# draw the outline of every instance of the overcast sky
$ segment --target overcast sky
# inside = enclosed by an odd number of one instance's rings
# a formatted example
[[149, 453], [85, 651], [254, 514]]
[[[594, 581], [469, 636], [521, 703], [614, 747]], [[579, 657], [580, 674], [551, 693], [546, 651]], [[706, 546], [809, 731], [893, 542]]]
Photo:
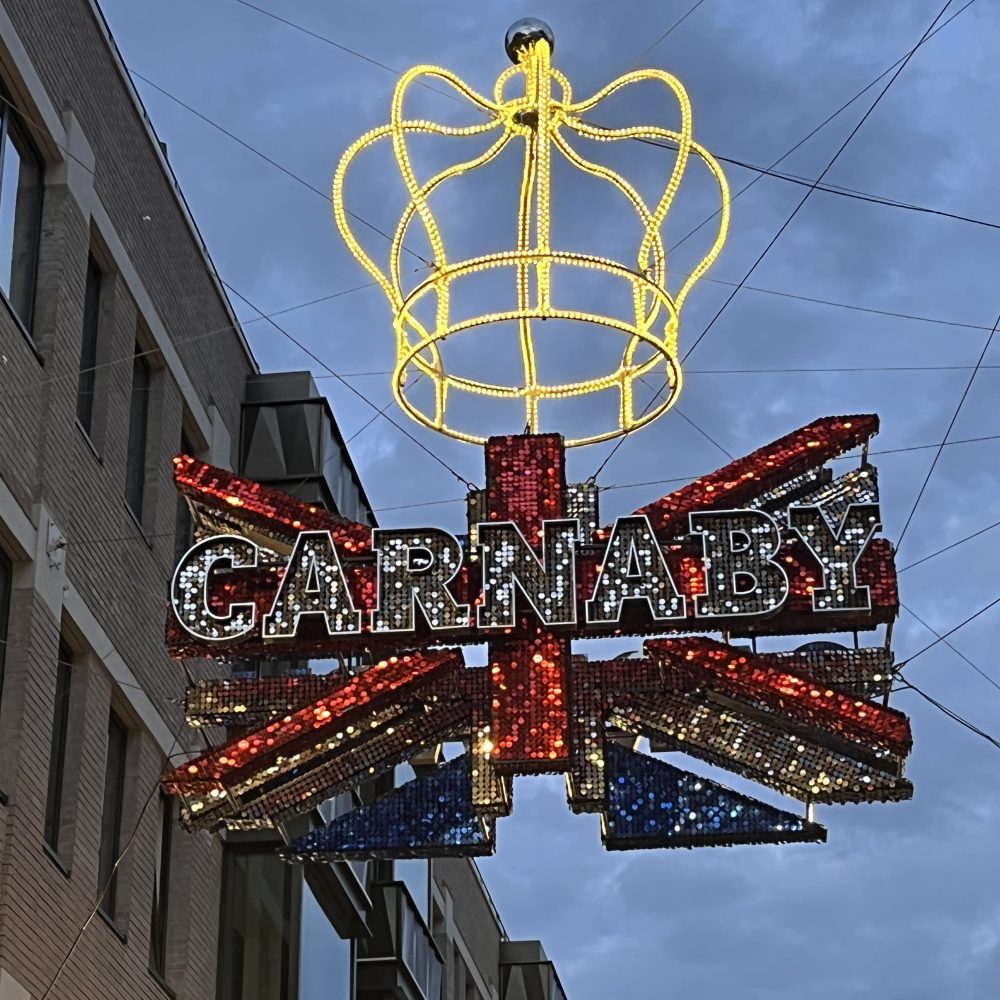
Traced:
[[[999, 752], [909, 692], [893, 702], [912, 715], [916, 746], [907, 772], [917, 787], [913, 803], [819, 809], [829, 844], [605, 854], [595, 818], [570, 815], [558, 779], [519, 780], [515, 815], [499, 823], [499, 854], [481, 865], [512, 937], [541, 937], [572, 1000], [675, 997], [819, 1000], [877, 996], [886, 1000], [994, 1000], [1000, 990]], [[680, 408], [719, 448], [675, 412], [627, 440], [601, 475], [605, 486], [699, 475], [823, 414], [878, 411], [883, 421], [875, 451], [941, 442], [1000, 309], [997, 228], [815, 192], [691, 357]], [[546, 18], [556, 30], [556, 61], [584, 96], [638, 62], [671, 70], [689, 88], [697, 138], [717, 154], [767, 166], [915, 45], [944, 0], [706, 0], [661, 44], [643, 54], [694, 0], [653, 2], [385, 3], [261, 0], [258, 4], [391, 68], [437, 61], [486, 92], [507, 64], [501, 42], [508, 23], [528, 12]], [[387, 117], [393, 73], [231, 0], [101, 0], [128, 66], [324, 192], [343, 148]], [[825, 179], [848, 188], [1000, 224], [998, 5], [978, 0], [918, 51]], [[222, 277], [268, 313], [365, 284], [367, 276], [342, 247], [324, 198], [251, 153], [147, 84], [137, 83]], [[347, 437], [362, 429], [351, 447], [372, 503], [379, 508], [462, 497], [461, 485], [381, 417], [366, 426], [374, 412], [266, 323], [250, 322], [245, 330], [263, 370], [313, 368]], [[945, 447], [901, 547], [900, 568], [997, 520], [1000, 440]], [[389, 307], [371, 286], [282, 316], [278, 321], [339, 373], [390, 369], [394, 350]], [[999, 528], [902, 574], [902, 602], [942, 632], [998, 597]], [[710, 278], [738, 282], [801, 199], [803, 187], [766, 177], [734, 202], [731, 240]], [[1000, 691], [941, 643], [908, 668], [914, 682], [983, 729], [1000, 736]], [[885, 534], [897, 539], [935, 454], [928, 448], [878, 457]], [[951, 433], [956, 440], [1000, 434], [997, 401], [1000, 342], [993, 343]], [[882, 87], [876, 86], [781, 165], [791, 173], [815, 179]], [[462, 249], [473, 235], [496, 243], [513, 225], [498, 195], [507, 175], [484, 177], [479, 208], [448, 215]], [[372, 166], [353, 187], [359, 212], [383, 230], [396, 227], [401, 184], [390, 169]], [[994, 609], [954, 635], [953, 644], [1000, 684], [1000, 671], [991, 642], [1000, 614]], [[392, 407], [388, 412], [468, 479], [482, 480], [482, 452], [418, 429]], [[681, 347], [690, 346], [732, 289], [706, 279], [694, 291], [682, 322]], [[581, 219], [621, 250], [632, 237], [624, 215], [568, 189]], [[464, 507], [458, 502], [379, 514], [384, 525], [429, 523], [461, 531]], [[708, 187], [692, 182], [666, 231], [671, 242], [715, 209]], [[608, 109], [606, 121], [674, 121], [675, 110], [646, 92]], [[637, 146], [616, 159], [645, 185], [665, 182], [671, 154]], [[601, 499], [605, 516], [627, 513], [669, 487], [615, 489]], [[904, 610], [894, 632], [897, 659], [923, 648], [933, 637]], [[571, 454], [570, 479], [585, 479], [610, 449], [605, 444]], [[387, 375], [351, 380], [381, 408], [391, 398]], [[670, 264], [683, 272], [696, 258], [693, 239]], [[736, 190], [756, 176], [735, 166], [726, 169]], [[944, 366], [935, 370], [843, 371], [892, 366]]]

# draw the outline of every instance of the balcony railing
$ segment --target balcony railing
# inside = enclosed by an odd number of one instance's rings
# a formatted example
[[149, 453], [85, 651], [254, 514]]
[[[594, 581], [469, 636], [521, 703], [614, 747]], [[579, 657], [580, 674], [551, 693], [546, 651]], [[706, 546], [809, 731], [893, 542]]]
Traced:
[[369, 890], [375, 910], [370, 921], [373, 937], [358, 941], [357, 989], [358, 1000], [384, 1000], [440, 1000], [443, 965], [442, 959], [427, 927], [404, 883], [396, 881], [374, 884]]
[[501, 1000], [566, 1000], [566, 996], [552, 962], [548, 960], [539, 941], [506, 941], [501, 944], [500, 974], [501, 982]]
[[511, 965], [502, 967], [502, 1000], [567, 1000], [552, 961]]

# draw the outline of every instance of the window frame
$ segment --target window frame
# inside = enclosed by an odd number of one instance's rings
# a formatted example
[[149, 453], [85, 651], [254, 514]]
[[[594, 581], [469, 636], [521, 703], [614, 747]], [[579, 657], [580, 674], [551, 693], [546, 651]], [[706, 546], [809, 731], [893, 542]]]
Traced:
[[224, 850], [219, 910], [216, 979], [216, 1000], [234, 1000], [233, 988], [238, 986], [243, 994], [245, 968], [241, 965], [238, 985], [232, 977], [236, 967], [231, 938], [232, 916], [238, 894], [235, 880], [237, 863], [242, 859], [255, 858], [282, 866], [281, 928], [282, 936], [279, 943], [281, 996], [298, 997], [298, 984], [302, 895], [302, 873], [300, 868], [282, 862], [275, 851], [274, 843], [235, 843], [226, 843]]
[[[148, 461], [151, 400], [155, 370], [140, 341], [136, 339], [133, 363], [132, 385], [130, 391], [129, 428], [126, 457], [125, 482], [125, 504], [141, 528], [144, 524], [143, 510], [146, 499], [146, 465]], [[141, 371], [145, 381], [139, 416], [136, 415], [136, 378]], [[141, 427], [141, 432], [137, 433], [137, 427]], [[140, 460], [135, 464], [136, 456]]]
[[161, 793], [157, 851], [153, 877], [152, 908], [150, 926], [150, 944], [149, 967], [151, 973], [163, 984], [167, 984], [167, 953], [169, 938], [170, 889], [173, 844], [174, 798]]
[[[13, 103], [6, 88], [0, 85], [0, 158], [0, 202], [3, 197], [2, 185], [4, 161], [8, 142], [12, 134], [16, 139], [23, 162], [27, 157], [37, 170], [39, 179], [32, 231], [30, 260], [31, 266], [28, 278], [29, 293], [27, 304], [27, 316], [22, 316], [9, 295], [0, 286], [0, 298], [4, 303], [31, 347], [39, 358], [37, 345], [33, 335], [33, 326], [36, 308], [38, 275], [44, 205], [46, 163], [27, 129], [13, 118]], [[16, 213], [14, 219], [16, 230]]]
[[[194, 543], [194, 529], [195, 525], [191, 510], [183, 493], [178, 489], [174, 531], [174, 565], [178, 564]], [[195, 457], [195, 449], [186, 432], [182, 428], [180, 443], [180, 450], [182, 454]]]
[[89, 439], [93, 442], [97, 379], [96, 369], [100, 347], [101, 325], [101, 308], [106, 275], [92, 249], [88, 252], [83, 316], [81, 327], [80, 367], [78, 372], [76, 410], [76, 422]]
[[60, 852], [61, 829], [64, 817], [65, 783], [67, 758], [69, 747], [70, 708], [73, 684], [74, 661], [73, 650], [64, 639], [60, 639], [56, 664], [56, 684], [50, 745], [50, 755], [43, 836], [46, 845], [57, 857], [61, 857]]
[[2, 708], [5, 676], [5, 666], [10, 615], [10, 608], [13, 592], [13, 564], [4, 551], [0, 548], [0, 708]]
[[[107, 747], [101, 828], [98, 861], [98, 910], [114, 925], [118, 908], [118, 870], [115, 866], [121, 854], [121, 830], [124, 807], [127, 761], [130, 731], [126, 723], [113, 708], [109, 711]], [[112, 778], [114, 782], [113, 794], [109, 800]], [[113, 750], [118, 750], [114, 757]]]

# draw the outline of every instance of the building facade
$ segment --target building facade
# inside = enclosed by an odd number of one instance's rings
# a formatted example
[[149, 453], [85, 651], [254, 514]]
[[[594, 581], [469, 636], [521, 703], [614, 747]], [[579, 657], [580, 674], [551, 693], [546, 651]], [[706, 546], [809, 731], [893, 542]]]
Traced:
[[[331, 412], [307, 373], [261, 376], [99, 9], [92, 0], [0, 0], [0, 1000], [107, 997], [194, 1000], [374, 1000], [385, 997], [455, 1000], [561, 1000], [558, 978], [537, 942], [510, 942], [475, 866], [463, 860], [285, 866], [270, 835], [183, 834], [157, 782], [166, 765], [202, 748], [202, 735], [184, 725], [182, 698], [186, 683], [223, 669], [214, 663], [171, 661], [163, 652], [164, 599], [176, 556], [191, 539], [191, 521], [171, 484], [171, 459], [179, 450], [282, 487], [373, 525], [372, 511]], [[312, 823], [385, 790], [374, 786], [328, 803]], [[245, 664], [246, 670], [329, 669], [329, 664]]]

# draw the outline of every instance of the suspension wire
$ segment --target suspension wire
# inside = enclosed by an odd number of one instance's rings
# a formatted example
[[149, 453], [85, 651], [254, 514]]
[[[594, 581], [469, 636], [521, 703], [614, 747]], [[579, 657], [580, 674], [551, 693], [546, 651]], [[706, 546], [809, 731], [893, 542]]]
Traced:
[[[891, 366], [863, 366], [741, 369], [687, 369], [684, 375], [731, 375], [754, 374], [813, 374], [866, 373], [968, 371], [975, 367], [970, 364], [966, 365]], [[985, 364], [980, 366], [980, 370], [991, 370], [1000, 369], [1000, 365]], [[353, 373], [354, 377], [370, 374], [391, 374], [391, 372], [363, 373]]]
[[713, 437], [706, 432], [701, 426], [697, 424], [675, 405], [672, 409], [686, 422], [702, 436], [712, 444], [720, 451], [731, 461], [736, 461], [735, 457], [726, 449]]
[[[403, 72], [355, 49], [338, 42], [331, 38], [256, 5], [245, 0], [233, 0], [240, 4], [289, 27], [388, 72], [398, 79], [403, 76]], [[437, 94], [459, 102], [465, 106], [466, 102], [456, 94], [436, 87], [424, 81], [416, 80], [419, 85]]]
[[957, 540], [905, 566], [896, 572], [903, 573], [961, 545], [1000, 526], [1000, 521], [996, 521], [991, 524]]
[[[746, 284], [742, 287], [744, 292], [748, 291], [857, 312], [905, 320], [987, 332], [991, 329], [991, 324], [977, 324], [906, 313], [885, 309], [861, 306], [854, 303], [842, 302]], [[706, 275], [699, 280], [734, 288], [737, 283]], [[674, 274], [679, 277], [688, 275]]]
[[904, 659], [896, 668], [896, 673], [899, 674], [917, 658], [944, 641], [953, 634], [985, 613], [1000, 603], [1000, 596], [992, 601], [943, 634], [939, 634], [934, 630], [927, 626], [936, 636], [935, 640], [924, 647], [914, 654]]
[[[361, 434], [377, 420], [379, 416], [383, 416], [396, 402], [394, 397], [380, 409], [375, 413], [360, 427], [352, 433], [350, 437], [346, 439], [345, 446], [350, 444]], [[415, 386], [423, 376], [424, 372], [419, 372], [416, 379], [414, 379], [413, 386]]]
[[41, 996], [39, 1000], [47, 1000], [80, 943], [85, 932], [97, 915], [122, 863], [135, 841], [147, 812], [160, 787], [160, 782], [170, 769], [170, 764], [175, 756], [188, 757], [189, 751], [174, 755], [174, 747], [178, 745], [180, 734], [187, 720], [182, 713], [181, 721], [175, 732], [166, 756], [166, 764], [154, 784], [144, 802], [131, 832], [124, 846], [115, 860], [108, 877], [90, 911], [73, 940], [68, 951], [59, 964], [52, 978]]
[[[673, 410], [696, 431], [731, 461], [735, 460], [734, 456], [729, 452], [714, 438], [710, 435], [698, 424], [681, 411], [679, 407], [675, 406]], [[639, 376], [640, 380], [652, 391], [654, 391], [654, 399], [662, 389], [655, 391], [648, 381], [644, 376]]]
[[638, 68], [650, 53], [654, 50], [668, 37], [703, 4], [706, 0], [697, 0], [686, 12], [677, 19], [651, 44], [641, 53], [638, 55], [625, 72], [628, 73]]
[[988, 742], [1000, 750], [1000, 740], [975, 725], [911, 682], [907, 680], [897, 691], [912, 690], [917, 694], [951, 719]]
[[[300, 340], [287, 331], [273, 319], [265, 316], [259, 308], [228, 282], [222, 281], [226, 288], [268, 321], [271, 326], [292, 343], [371, 408], [378, 411], [380, 407], [332, 368]], [[380, 414], [407, 438], [444, 468], [461, 483], [470, 490], [476, 487], [462, 476], [443, 459], [400, 424], [386, 413]]]
[[[1000, 231], [1000, 223], [918, 204], [906, 202], [848, 187], [816, 182], [809, 178], [765, 167], [719, 154], [713, 153], [716, 160], [771, 178], [806, 187], [812, 187], [821, 192], [873, 204], [926, 214]], [[631, 141], [676, 152], [678, 145], [669, 140], [652, 139], [639, 136], [628, 136]], [[588, 120], [587, 124], [599, 129], [610, 129], [607, 125]]]
[[997, 318], [951, 418], [944, 437], [934, 457], [897, 541], [896, 548], [900, 548], [929, 483], [937, 466], [940, 457], [972, 388], [973, 383], [988, 352], [1000, 322], [1000, 313]]
[[[132, 77], [142, 81], [201, 120], [217, 130], [270, 165], [330, 203], [333, 199], [330, 194], [315, 186], [256, 147], [242, 139], [217, 122], [140, 73], [126, 66], [127, 70]], [[351, 210], [344, 208], [346, 214], [391, 243], [393, 237], [385, 231]], [[428, 267], [433, 266], [427, 258], [402, 244], [402, 249]]]
[[[771, 170], [784, 161], [858, 100], [897, 67], [912, 55], [912, 51], [889, 66], [802, 138], [788, 150], [771, 163], [767, 169]], [[966, 3], [945, 20], [917, 45], [917, 49], [936, 35], [973, 4], [977, 0], [966, 0]], [[675, 250], [718, 216], [722, 209], [718, 209], [691, 230], [683, 237], [671, 246], [670, 253]], [[758, 174], [731, 196], [734, 201], [757, 183], [764, 175]]]
[[[686, 362], [745, 284], [804, 205], [812, 193], [830, 170], [906, 66], [918, 48], [929, 40], [937, 24], [953, 0], [947, 0], [941, 10], [915, 46], [897, 63], [889, 80], [834, 154], [822, 172], [810, 185], [805, 194], [750, 268], [733, 289], [722, 305], [683, 356], [681, 362]], [[858, 97], [859, 93], [772, 164], [772, 168], [806, 142]], [[626, 431], [618, 440], [589, 480], [595, 481], [629, 436], [630, 431]], [[719, 214], [718, 210], [707, 219], [670, 248], [672, 252], [698, 229]], [[763, 175], [758, 175], [733, 197], [738, 197]], [[968, 8], [975, 0], [968, 1], [956, 14]], [[869, 90], [874, 83], [868, 85], [861, 93]], [[652, 406], [652, 399], [647, 407]]]
[[916, 44], [901, 62], [877, 96], [837, 149], [817, 178], [809, 185], [806, 192], [713, 317], [681, 358], [684, 363], [690, 357], [707, 335], [728, 306], [783, 234], [816, 189], [835, 164], [906, 67], [917, 50], [928, 38], [935, 25], [944, 15], [953, 0], [946, 0], [944, 5]]
[[901, 603], [901, 607], [926, 629], [984, 678], [987, 682], [1000, 691], [1000, 684], [942, 635], [909, 607]]

